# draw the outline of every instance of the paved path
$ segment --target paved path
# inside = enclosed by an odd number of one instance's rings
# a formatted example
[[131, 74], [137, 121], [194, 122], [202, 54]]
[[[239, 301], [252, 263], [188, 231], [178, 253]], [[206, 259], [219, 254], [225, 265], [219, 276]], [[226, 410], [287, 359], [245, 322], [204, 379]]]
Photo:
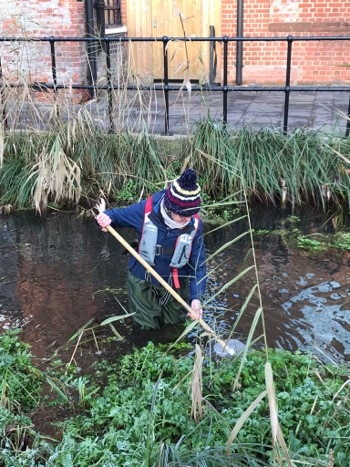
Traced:
[[[70, 106], [62, 105], [60, 109], [60, 118], [67, 119], [87, 112], [92, 121], [102, 130], [107, 131], [127, 126], [131, 131], [138, 132], [146, 129], [151, 134], [164, 135], [166, 129], [164, 96], [161, 91], [123, 92], [114, 96], [111, 104], [105, 91], [98, 98], [81, 105]], [[345, 136], [347, 127], [350, 123], [346, 117], [349, 105], [350, 91], [291, 91], [290, 96], [287, 128], [289, 133], [298, 128], [313, 129], [325, 134]], [[282, 91], [253, 91], [243, 90], [228, 92], [227, 121], [229, 128], [238, 129], [245, 125], [255, 129], [267, 128], [283, 131], [285, 96]], [[223, 103], [222, 92], [192, 92], [175, 90], [169, 93], [169, 135], [187, 135], [193, 132], [196, 122], [209, 116], [218, 121], [223, 120]], [[50, 115], [53, 106], [42, 104], [21, 104], [20, 110], [21, 114], [18, 119], [18, 106], [7, 106], [8, 122], [10, 127], [21, 129], [35, 128], [46, 129], [50, 127]]]
[[[345, 91], [330, 92], [326, 91], [298, 91], [290, 93], [288, 119], [288, 131], [290, 132], [298, 128], [312, 129], [325, 133], [330, 133], [345, 136], [348, 121], [346, 117], [348, 110], [350, 93]], [[267, 128], [283, 130], [285, 95], [280, 91], [233, 91], [228, 93], [228, 110], [227, 123], [230, 128], [240, 128], [244, 125], [248, 125], [254, 129]], [[192, 132], [196, 121], [204, 118], [210, 115], [214, 120], [223, 121], [223, 101], [221, 92], [196, 92], [191, 95], [185, 91], [171, 91], [169, 101], [169, 130], [172, 135], [186, 135]], [[127, 119], [131, 128], [137, 132], [146, 127], [150, 133], [165, 134], [165, 111], [164, 98], [160, 92], [147, 92], [142, 95], [129, 93], [128, 100], [114, 106], [113, 118], [116, 128]], [[94, 116], [96, 122], [103, 121], [105, 125], [109, 125], [108, 110], [105, 97], [84, 105]]]

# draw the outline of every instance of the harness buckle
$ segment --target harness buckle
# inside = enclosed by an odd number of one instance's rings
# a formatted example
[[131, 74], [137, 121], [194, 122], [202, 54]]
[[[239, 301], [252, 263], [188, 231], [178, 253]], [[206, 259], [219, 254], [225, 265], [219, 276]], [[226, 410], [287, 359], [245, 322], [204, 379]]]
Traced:
[[155, 252], [155, 256], [158, 256], [162, 254], [162, 245], [156, 245]]

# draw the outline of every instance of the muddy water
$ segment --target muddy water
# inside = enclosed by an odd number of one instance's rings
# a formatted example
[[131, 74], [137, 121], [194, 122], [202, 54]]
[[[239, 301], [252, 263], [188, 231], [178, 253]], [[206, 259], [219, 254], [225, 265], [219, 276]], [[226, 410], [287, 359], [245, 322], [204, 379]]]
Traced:
[[[40, 359], [49, 355], [67, 342], [74, 333], [91, 320], [91, 327], [108, 316], [122, 314], [127, 304], [125, 289], [125, 278], [127, 255], [113, 237], [100, 231], [91, 219], [78, 219], [72, 214], [53, 213], [44, 218], [31, 214], [21, 213], [0, 218], [0, 330], [17, 326], [22, 327], [22, 338], [32, 345], [32, 354]], [[268, 342], [270, 346], [293, 350], [311, 350], [325, 360], [339, 362], [350, 361], [350, 251], [332, 251], [322, 255], [287, 248], [278, 236], [264, 237], [256, 236], [255, 251]], [[252, 263], [252, 254], [248, 241], [242, 240], [215, 257], [209, 264], [210, 276], [205, 319], [215, 329], [224, 335], [229, 332], [256, 279], [254, 273], [250, 273], [211, 300], [221, 287]], [[126, 339], [122, 342], [111, 342], [112, 349], [119, 353], [128, 352], [133, 345], [141, 345], [149, 340], [162, 341], [174, 341], [182, 333], [181, 329], [167, 328], [160, 332], [135, 331], [129, 319], [123, 323], [115, 322], [115, 327]], [[255, 229], [280, 228], [288, 213], [261, 209], [251, 218]], [[208, 251], [212, 252], [246, 229], [243, 222], [231, 228], [210, 233], [208, 228], [207, 243]], [[244, 342], [260, 302], [255, 294], [236, 328], [236, 337]], [[321, 217], [309, 212], [304, 218], [302, 228], [307, 232], [328, 228]], [[133, 232], [124, 229], [123, 236], [128, 242], [133, 242]], [[100, 353], [98, 346], [91, 344], [91, 353]], [[255, 337], [259, 336], [263, 328], [259, 324]], [[93, 335], [88, 338], [94, 342]]]

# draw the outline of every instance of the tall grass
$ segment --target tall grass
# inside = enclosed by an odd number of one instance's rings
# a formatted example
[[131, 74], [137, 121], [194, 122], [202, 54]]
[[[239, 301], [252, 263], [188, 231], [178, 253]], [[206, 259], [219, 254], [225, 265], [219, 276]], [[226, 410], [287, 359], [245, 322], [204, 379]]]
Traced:
[[[203, 194], [208, 202], [229, 197], [236, 193], [245, 193], [249, 202], [256, 200], [272, 205], [280, 205], [288, 203], [293, 205], [313, 204], [322, 207], [331, 204], [337, 207], [349, 204], [350, 185], [347, 160], [350, 150], [349, 139], [325, 139], [312, 132], [296, 131], [289, 136], [269, 130], [254, 131], [248, 127], [233, 131], [210, 118], [197, 122], [194, 134], [178, 145], [175, 157], [170, 145], [161, 147], [161, 141], [148, 133], [146, 124], [137, 135], [127, 129], [108, 134], [102, 131], [94, 124], [89, 113], [81, 111], [67, 121], [56, 115], [46, 132], [5, 130], [0, 133], [1, 165], [0, 172], [0, 205], [11, 203], [18, 209], [28, 208], [40, 210], [42, 204], [54, 205], [59, 208], [75, 205], [88, 206], [102, 193], [112, 201], [134, 201], [140, 196], [161, 188], [186, 164], [191, 164], [199, 173]], [[235, 195], [236, 200], [243, 200], [239, 195]]]
[[[234, 133], [210, 119], [197, 124], [192, 147], [192, 165], [205, 175], [206, 184], [204, 189], [214, 197], [221, 191], [226, 195], [231, 192], [245, 192], [249, 200], [257, 199], [266, 204], [280, 205], [282, 200], [282, 186], [286, 190], [288, 202], [294, 206], [311, 203], [323, 207], [331, 200], [336, 206], [349, 201], [349, 179], [346, 169], [346, 162], [334, 153], [334, 148], [339, 154], [348, 155], [350, 147], [349, 139], [330, 139], [327, 146], [322, 138], [315, 132], [296, 131], [289, 136], [270, 130], [253, 131], [248, 126]], [[325, 198], [325, 186], [330, 195]]]

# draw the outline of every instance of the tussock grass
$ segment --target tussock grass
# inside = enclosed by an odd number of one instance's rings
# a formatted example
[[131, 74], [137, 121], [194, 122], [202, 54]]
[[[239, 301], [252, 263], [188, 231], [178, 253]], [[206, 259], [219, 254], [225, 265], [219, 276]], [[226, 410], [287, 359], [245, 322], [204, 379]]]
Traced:
[[59, 137], [55, 138], [51, 147], [47, 148], [44, 147], [42, 152], [38, 155], [37, 160], [32, 169], [29, 177], [26, 182], [30, 182], [31, 177], [35, 180], [32, 192], [33, 199], [36, 210], [40, 212], [47, 207], [48, 199], [52, 199], [55, 204], [59, 203], [63, 200], [78, 202], [80, 198], [80, 192], [81, 188], [80, 177], [81, 172], [78, 164], [67, 157], [64, 151]]
[[29, 208], [40, 209], [39, 199], [46, 198], [32, 187], [46, 186], [49, 170], [51, 178], [47, 191], [47, 203], [63, 208], [70, 205], [88, 205], [90, 199], [95, 199], [102, 193], [113, 202], [119, 201], [134, 201], [140, 196], [161, 188], [186, 164], [191, 165], [198, 171], [205, 201], [222, 200], [233, 195], [236, 202], [243, 201], [241, 193], [245, 193], [249, 202], [256, 200], [275, 206], [289, 203], [293, 206], [307, 204], [323, 207], [332, 203], [336, 208], [349, 203], [350, 186], [347, 160], [350, 150], [349, 140], [332, 140], [325, 142], [316, 135], [298, 132], [288, 136], [265, 130], [254, 132], [246, 128], [230, 134], [209, 120], [199, 125], [194, 135], [183, 147], [183, 151], [175, 157], [160, 151], [157, 140], [144, 129], [139, 133], [123, 132], [107, 134], [93, 127], [86, 117], [82, 114], [68, 123], [57, 121], [48, 133], [4, 131], [0, 136], [2, 155], [0, 173], [0, 204], [11, 203], [18, 209]]
[[[326, 147], [323, 139], [313, 132], [297, 131], [288, 136], [269, 130], [254, 131], [246, 127], [236, 132], [227, 133], [227, 129], [210, 120], [199, 123], [193, 141], [192, 164], [199, 172], [205, 174], [205, 182], [204, 191], [215, 197], [220, 192], [226, 194], [232, 192], [245, 192], [249, 200], [257, 199], [266, 204], [281, 205], [283, 190], [286, 194], [287, 201], [293, 205], [312, 204], [323, 207], [331, 201], [336, 205], [349, 201], [350, 186], [345, 160], [335, 156], [334, 150], [343, 155], [349, 154], [349, 139], [339, 140], [330, 139]], [[326, 190], [329, 196], [324, 196]]]

